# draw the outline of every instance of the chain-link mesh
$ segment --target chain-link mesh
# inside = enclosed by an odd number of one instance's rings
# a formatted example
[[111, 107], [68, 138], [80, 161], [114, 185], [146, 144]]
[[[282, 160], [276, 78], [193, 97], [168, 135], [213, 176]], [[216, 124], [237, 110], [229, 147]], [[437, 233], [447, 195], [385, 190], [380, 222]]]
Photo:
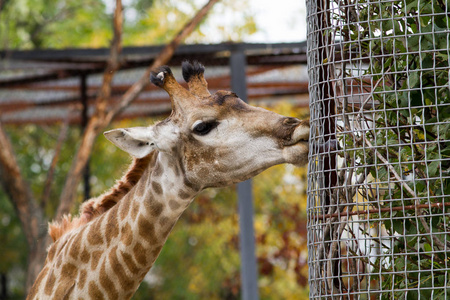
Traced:
[[[308, 16], [308, 67], [310, 79], [311, 139], [308, 184], [308, 206], [310, 298], [389, 299], [450, 299], [450, 111], [449, 57], [450, 53], [450, 0], [361, 1], [355, 0], [311, 1], [307, 2]], [[338, 148], [332, 146], [334, 140], [338, 141]]]

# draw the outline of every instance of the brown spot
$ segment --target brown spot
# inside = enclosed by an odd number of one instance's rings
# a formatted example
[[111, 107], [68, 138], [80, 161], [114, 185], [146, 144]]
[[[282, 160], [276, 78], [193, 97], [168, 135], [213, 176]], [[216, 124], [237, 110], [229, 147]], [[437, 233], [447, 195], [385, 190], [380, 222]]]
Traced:
[[47, 268], [46, 266], [39, 274], [37, 278], [30, 291], [29, 296], [35, 295], [37, 292], [40, 286], [42, 281], [46, 276], [49, 270], [48, 266]]
[[[119, 211], [119, 215], [121, 220], [125, 220], [123, 219], [127, 218], [129, 211], [130, 205], [124, 205], [124, 204], [123, 202], [121, 206], [120, 204]], [[129, 204], [127, 203], [125, 203], [125, 204]]]
[[160, 226], [163, 227], [166, 225], [169, 219], [168, 217], [161, 217], [160, 221], [159, 222]]
[[140, 209], [140, 203], [137, 201], [132, 201], [131, 204], [132, 208], [131, 209], [131, 214], [130, 216], [132, 220], [135, 220], [137, 216]]
[[54, 244], [53, 244], [50, 248], [48, 252], [47, 260], [52, 261], [55, 255], [57, 246], [57, 243], [56, 243]]
[[169, 203], [170, 208], [173, 210], [175, 210], [179, 208], [180, 206], [180, 204], [174, 200], [170, 200]]
[[86, 248], [81, 252], [80, 259], [83, 263], [88, 263], [90, 259], [90, 254], [86, 249]]
[[179, 190], [178, 195], [179, 197], [183, 199], [187, 199], [191, 197], [190, 193], [187, 192], [183, 190]]
[[156, 217], [160, 215], [162, 212], [164, 208], [164, 205], [162, 203], [155, 201], [153, 201], [148, 208], [149, 212], [151, 215]]
[[119, 299], [119, 295], [118, 292], [115, 287], [114, 283], [108, 276], [107, 271], [106, 273], [105, 263], [103, 263], [100, 270], [99, 279], [100, 285], [103, 287], [107, 294], [109, 299]]
[[87, 271], [85, 270], [81, 270], [78, 277], [78, 285], [80, 290], [82, 290], [84, 287], [87, 277]]
[[103, 238], [101, 228], [101, 219], [96, 219], [90, 228], [88, 229], [87, 240], [91, 245], [98, 245], [103, 243]]
[[116, 238], [119, 234], [118, 222], [117, 217], [117, 209], [114, 209], [110, 211], [106, 217], [107, 218], [106, 225], [105, 233], [107, 244], [108, 247], [112, 239]]
[[70, 296], [74, 290], [76, 281], [72, 278], [66, 278], [66, 279], [59, 283], [57, 289], [53, 295], [53, 299], [62, 299], [62, 300], [71, 298], [70, 297]]
[[138, 274], [140, 270], [140, 269], [135, 263], [132, 256], [128, 253], [121, 251], [122, 258], [130, 272], [134, 274]]
[[121, 287], [123, 290], [127, 290], [131, 287], [134, 286], [134, 281], [126, 275], [126, 272], [121, 264], [118, 259], [117, 252], [117, 246], [110, 250], [109, 257], [112, 270], [119, 280]]
[[75, 276], [77, 272], [77, 267], [73, 264], [69, 263], [65, 263], [67, 264], [64, 264], [61, 270], [61, 275], [63, 276], [72, 278], [75, 277]]
[[90, 281], [89, 283], [89, 287], [88, 292], [91, 299], [102, 300], [104, 300], [103, 294], [98, 287], [94, 281]]
[[154, 249], [151, 253], [155, 260], [157, 258], [162, 249], [162, 246], [158, 246], [158, 247]]
[[94, 251], [93, 253], [92, 251], [91, 264], [91, 268], [93, 271], [96, 270], [98, 263], [103, 252], [101, 251]]
[[46, 282], [44, 289], [45, 294], [47, 295], [51, 295], [55, 284], [56, 278], [53, 271], [49, 274], [49, 275]]
[[161, 195], [163, 191], [161, 186], [158, 182], [154, 181], [152, 181], [152, 186], [153, 192], [154, 190], [156, 194]]
[[79, 255], [81, 251], [80, 252], [82, 240], [81, 236], [76, 236], [73, 240], [71, 247], [70, 245], [70, 250], [69, 252], [70, 256], [77, 260]]
[[147, 255], [145, 250], [143, 246], [138, 242], [133, 249], [133, 251], [134, 257], [139, 264], [143, 266], [147, 264]]
[[153, 245], [158, 243], [158, 239], [156, 235], [155, 228], [154, 224], [153, 224], [146, 219], [143, 215], [140, 215], [138, 222], [139, 233], [141, 236], [143, 238], [152, 245]]
[[133, 236], [131, 232], [131, 227], [128, 222], [121, 228], [121, 241], [124, 245], [128, 246], [131, 245], [131, 244], [133, 240]]
[[186, 178], [184, 178], [183, 182], [185, 186], [193, 190], [195, 189], [195, 185], [190, 181]]

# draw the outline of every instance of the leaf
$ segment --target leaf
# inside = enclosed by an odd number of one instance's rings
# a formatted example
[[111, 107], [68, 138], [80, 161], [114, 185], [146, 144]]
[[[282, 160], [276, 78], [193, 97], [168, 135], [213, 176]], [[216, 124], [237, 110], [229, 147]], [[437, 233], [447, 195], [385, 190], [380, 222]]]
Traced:
[[429, 164], [428, 165], [428, 177], [435, 177], [439, 176], [438, 171], [440, 168], [440, 162], [438, 161], [434, 161]]
[[420, 72], [418, 71], [414, 71], [416, 72], [411, 72], [408, 77], [409, 84], [409, 88], [413, 88], [419, 86], [420, 80]]
[[412, 1], [408, 4], [406, 5], [405, 9], [407, 13], [410, 13], [416, 11], [418, 6], [418, 0], [413, 0], [415, 1]]
[[424, 243], [423, 246], [425, 252], [432, 252], [433, 250], [430, 244], [428, 243]]

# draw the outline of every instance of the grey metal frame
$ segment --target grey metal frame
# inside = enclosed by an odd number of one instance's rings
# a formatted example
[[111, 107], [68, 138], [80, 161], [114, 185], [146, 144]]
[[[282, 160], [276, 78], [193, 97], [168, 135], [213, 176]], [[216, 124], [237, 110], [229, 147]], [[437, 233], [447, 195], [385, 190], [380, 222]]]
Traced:
[[[257, 264], [255, 252], [255, 237], [253, 219], [254, 210], [253, 205], [252, 180], [250, 179], [238, 184], [237, 188], [238, 200], [239, 222], [240, 232], [239, 236], [240, 242], [241, 270], [240, 269], [242, 285], [241, 290], [243, 300], [255, 300], [259, 299], [258, 284], [258, 279]], [[247, 98], [246, 77], [246, 56], [243, 50], [234, 50], [230, 56], [231, 80], [231, 85], [232, 89], [243, 101], [248, 102]]]

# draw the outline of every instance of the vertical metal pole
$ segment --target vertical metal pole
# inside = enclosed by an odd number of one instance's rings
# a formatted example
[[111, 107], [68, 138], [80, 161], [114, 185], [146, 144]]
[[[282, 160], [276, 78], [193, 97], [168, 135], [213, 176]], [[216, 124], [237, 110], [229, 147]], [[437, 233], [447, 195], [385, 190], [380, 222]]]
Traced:
[[[259, 299], [257, 280], [258, 277], [255, 253], [255, 238], [253, 222], [253, 206], [252, 183], [251, 179], [238, 184], [237, 190], [238, 194], [239, 212], [240, 238], [241, 272], [241, 291], [243, 300], [255, 300]], [[246, 58], [245, 54], [242, 50], [232, 51], [230, 59], [231, 75], [231, 86], [233, 91], [243, 100], [247, 103], [246, 76]]]
[[[327, 28], [331, 27], [330, 6], [330, 1], [317, 1], [318, 22], [319, 28], [323, 34], [318, 40], [318, 61], [322, 63], [318, 69], [319, 93], [319, 98], [322, 103], [322, 109], [321, 116], [323, 119], [323, 131], [324, 143], [332, 139], [336, 139], [335, 116], [335, 107], [334, 92], [329, 78], [333, 78], [334, 66], [330, 58], [328, 51], [332, 51], [332, 47], [331, 34], [326, 33]], [[323, 173], [324, 175], [323, 190], [327, 191], [324, 198], [324, 203], [326, 207], [326, 213], [328, 213], [333, 209], [332, 205], [340, 205], [338, 204], [332, 204], [331, 197], [333, 190], [337, 185], [336, 154], [329, 154], [324, 156], [323, 161]], [[335, 261], [328, 261], [328, 264], [334, 264], [330, 269], [333, 280], [334, 287], [342, 293], [342, 285], [340, 279], [342, 275], [342, 264], [339, 250]], [[333, 230], [331, 230], [328, 236], [324, 236], [324, 243], [330, 245], [331, 243], [327, 242], [335, 239]]]
[[[81, 121], [81, 129], [83, 133], [87, 125], [88, 121], [88, 108], [87, 85], [87, 74], [82, 74], [80, 78], [80, 97], [82, 104], [83, 110], [82, 108]], [[85, 200], [90, 199], [90, 185], [89, 181], [90, 177], [90, 158], [86, 164], [83, 174], [84, 192], [84, 196]]]

